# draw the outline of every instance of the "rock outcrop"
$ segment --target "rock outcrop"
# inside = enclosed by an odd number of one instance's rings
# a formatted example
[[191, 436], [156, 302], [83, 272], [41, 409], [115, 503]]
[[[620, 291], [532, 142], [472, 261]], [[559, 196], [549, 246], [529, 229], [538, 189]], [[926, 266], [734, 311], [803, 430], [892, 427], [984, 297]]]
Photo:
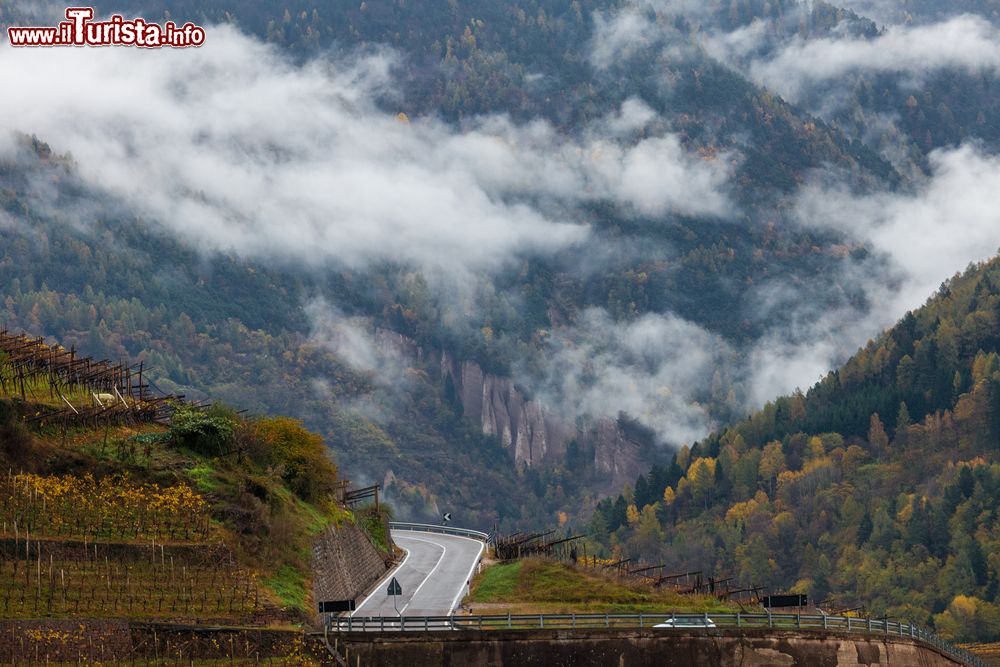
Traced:
[[484, 434], [496, 436], [502, 445], [511, 452], [515, 461], [529, 466], [557, 462], [564, 458], [568, 442], [575, 435], [574, 431], [537, 401], [526, 399], [511, 379], [484, 373], [476, 362], [455, 360], [446, 351], [440, 354], [440, 372], [443, 381], [451, 383], [463, 409], [465, 417], [480, 426]]
[[593, 445], [595, 469], [604, 474], [608, 480], [612, 480], [609, 491], [620, 489], [625, 483], [633, 483], [640, 472], [644, 472], [649, 465], [642, 460], [641, 445], [626, 437], [616, 420], [601, 419], [590, 431], [584, 439]]
[[537, 400], [526, 397], [511, 378], [486, 373], [476, 361], [458, 359], [446, 351], [427, 351], [408, 338], [392, 331], [378, 329], [375, 339], [381, 353], [400, 359], [409, 359], [413, 363], [424, 363], [438, 371], [442, 389], [450, 386], [451, 398], [461, 405], [465, 418], [478, 426], [484, 434], [496, 436], [502, 446], [509, 451], [515, 465], [542, 466], [559, 464], [565, 460], [568, 445], [574, 438], [588, 451], [593, 451], [593, 467], [606, 482], [606, 491], [612, 491], [631, 481], [649, 465], [643, 461], [642, 445], [627, 437], [614, 418], [599, 419], [581, 428], [574, 426], [572, 420], [556, 413]]

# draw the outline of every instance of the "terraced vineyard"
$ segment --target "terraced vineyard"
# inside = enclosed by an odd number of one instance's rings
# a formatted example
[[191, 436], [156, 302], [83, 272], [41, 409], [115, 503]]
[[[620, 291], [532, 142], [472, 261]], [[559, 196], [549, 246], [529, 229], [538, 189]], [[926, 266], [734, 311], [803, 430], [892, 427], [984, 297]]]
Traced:
[[184, 483], [164, 488], [154, 484], [135, 484], [121, 476], [110, 476], [97, 481], [90, 477], [9, 474], [0, 485], [0, 504], [3, 508], [3, 533], [0, 538], [0, 609], [6, 618], [51, 617], [85, 614], [105, 617], [132, 616], [153, 618], [209, 614], [220, 617], [243, 616], [258, 610], [259, 596], [253, 575], [236, 565], [225, 546], [206, 543], [210, 527], [205, 500]]
[[[225, 544], [209, 542], [212, 532], [205, 499], [183, 483], [169, 487], [135, 483], [124, 477], [41, 476], [9, 473], [0, 484], [0, 502], [4, 521], [0, 547], [0, 665], [229, 665], [322, 665], [323, 646], [311, 646], [300, 632], [242, 628], [264, 609], [256, 573], [240, 566]], [[192, 622], [233, 626], [231, 630], [208, 632], [184, 625]]]
[[166, 395], [156, 391], [143, 379], [143, 363], [135, 367], [79, 356], [74, 349], [67, 350], [57, 345], [49, 345], [40, 337], [34, 338], [21, 334], [11, 334], [4, 329], [0, 331], [0, 394], [18, 397], [33, 406], [33, 412], [26, 420], [38, 425], [80, 425], [103, 426], [163, 422], [183, 400], [182, 396]]
[[156, 396], [134, 367], [97, 362], [36, 339], [0, 331], [0, 665], [321, 665], [331, 659], [324, 647], [294, 628], [312, 608], [306, 573], [312, 536], [333, 520], [337, 510], [331, 501], [337, 476], [321, 440], [291, 420], [244, 419], [226, 406], [195, 406], [169, 396]]
[[[0, 483], [3, 531], [0, 535], [0, 618], [4, 619], [0, 642], [0, 665], [42, 664], [53, 665], [319, 665], [322, 646], [307, 648], [302, 633], [290, 631], [262, 639], [259, 630], [242, 628], [264, 609], [256, 573], [239, 565], [226, 544], [211, 541], [213, 533], [206, 499], [185, 484], [166, 486], [135, 483], [124, 475], [101, 478], [9, 473]], [[149, 626], [151, 622], [186, 623], [233, 625], [233, 630], [206, 632], [192, 628], [184, 630], [175, 625]]]
[[42, 540], [20, 541], [7, 539], [0, 543], [0, 613], [9, 618], [63, 617], [83, 614], [105, 617], [173, 618], [195, 614], [217, 618], [241, 618], [258, 610], [259, 601], [255, 576], [232, 563], [230, 555], [222, 548], [201, 546], [179, 548], [156, 545], [140, 548], [110, 543], [90, 544]]
[[83, 476], [44, 476], [10, 473], [0, 480], [0, 499], [4, 534], [12, 533], [16, 539], [29, 534], [78, 538], [83, 540], [104, 538], [134, 541], [181, 540], [205, 541], [208, 537], [210, 525], [206, 501], [185, 483], [164, 487], [154, 484], [133, 484], [126, 475], [109, 475], [97, 481], [90, 473]]

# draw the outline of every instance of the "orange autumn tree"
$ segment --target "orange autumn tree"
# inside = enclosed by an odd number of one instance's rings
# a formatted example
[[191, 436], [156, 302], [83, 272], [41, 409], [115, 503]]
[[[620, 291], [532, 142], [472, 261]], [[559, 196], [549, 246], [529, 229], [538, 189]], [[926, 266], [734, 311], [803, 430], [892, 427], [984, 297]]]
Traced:
[[333, 492], [337, 469], [330, 457], [322, 437], [305, 429], [300, 420], [284, 417], [259, 419], [255, 425], [255, 435], [265, 444], [264, 453], [270, 457], [270, 463], [283, 467], [282, 476], [299, 496], [307, 500], [314, 500]]

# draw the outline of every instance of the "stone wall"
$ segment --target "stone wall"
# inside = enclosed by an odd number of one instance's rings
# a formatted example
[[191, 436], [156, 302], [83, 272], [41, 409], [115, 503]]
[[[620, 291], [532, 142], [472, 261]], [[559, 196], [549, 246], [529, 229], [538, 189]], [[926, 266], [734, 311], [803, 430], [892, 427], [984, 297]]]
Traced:
[[313, 548], [313, 592], [315, 601], [355, 599], [362, 595], [385, 574], [390, 564], [390, 559], [375, 548], [362, 530], [352, 523], [345, 522], [339, 527], [330, 525], [316, 541]]
[[402, 665], [409, 667], [434, 667], [450, 665], [475, 665], [483, 667], [604, 667], [610, 665], [621, 667], [696, 667], [700, 666], [787, 667], [882, 667], [902, 665], [909, 667], [955, 667], [960, 664], [927, 645], [904, 637], [835, 633], [764, 630], [715, 630], [708, 633], [666, 629], [647, 629], [634, 631], [590, 630], [486, 631], [440, 632], [421, 635], [417, 633], [353, 634], [346, 641], [352, 656], [359, 655], [361, 664], [371, 667]]
[[325, 660], [326, 651], [317, 638], [308, 637], [299, 632], [269, 629], [219, 628], [153, 624], [123, 620], [66, 619], [62, 620], [0, 620], [0, 665], [15, 667], [55, 663], [119, 665], [148, 664], [150, 659], [169, 660], [169, 664], [188, 665], [199, 659], [251, 659], [257, 662], [272, 659], [283, 661], [288, 656], [306, 652]]

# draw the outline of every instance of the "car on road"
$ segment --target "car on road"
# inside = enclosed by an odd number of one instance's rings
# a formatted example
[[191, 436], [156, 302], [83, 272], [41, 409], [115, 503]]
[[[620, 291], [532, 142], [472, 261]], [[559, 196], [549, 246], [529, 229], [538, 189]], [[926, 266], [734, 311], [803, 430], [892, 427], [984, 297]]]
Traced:
[[699, 617], [677, 617], [669, 618], [664, 621], [653, 626], [655, 628], [715, 628], [717, 627], [711, 619], [705, 616]]

